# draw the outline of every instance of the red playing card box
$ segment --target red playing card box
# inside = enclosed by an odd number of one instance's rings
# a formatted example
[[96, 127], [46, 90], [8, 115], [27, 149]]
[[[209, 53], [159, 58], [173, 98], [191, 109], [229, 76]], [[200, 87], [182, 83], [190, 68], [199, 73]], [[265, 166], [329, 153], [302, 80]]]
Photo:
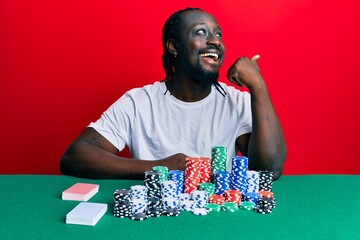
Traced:
[[62, 192], [62, 199], [65, 200], [85, 201], [87, 201], [98, 192], [99, 188], [99, 185], [95, 184], [81, 183], [77, 183]]

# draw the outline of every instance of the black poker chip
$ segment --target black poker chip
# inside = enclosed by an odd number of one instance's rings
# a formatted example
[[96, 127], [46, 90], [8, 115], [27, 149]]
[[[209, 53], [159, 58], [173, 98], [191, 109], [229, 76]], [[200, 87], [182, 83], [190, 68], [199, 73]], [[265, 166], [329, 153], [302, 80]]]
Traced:
[[149, 217], [159, 217], [161, 216], [163, 212], [161, 208], [157, 207], [151, 207], [147, 209], [147, 212], [146, 212]]
[[268, 214], [272, 213], [272, 208], [266, 207], [255, 206], [253, 210], [258, 213], [263, 214]]
[[181, 211], [180, 210], [179, 208], [167, 208], [165, 209], [163, 214], [166, 216], [175, 217], [175, 216], [179, 216]]
[[135, 213], [137, 214], [133, 214], [131, 217], [131, 219], [137, 221], [141, 221], [146, 220], [148, 216], [144, 213]]

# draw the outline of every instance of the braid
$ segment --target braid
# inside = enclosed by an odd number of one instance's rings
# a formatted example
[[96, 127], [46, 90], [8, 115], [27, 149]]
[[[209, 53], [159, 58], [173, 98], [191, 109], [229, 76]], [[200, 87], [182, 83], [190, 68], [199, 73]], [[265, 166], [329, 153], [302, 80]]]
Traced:
[[[168, 51], [166, 44], [168, 39], [179, 39], [179, 27], [182, 20], [181, 15], [185, 12], [189, 11], [198, 10], [203, 11], [199, 8], [185, 8], [174, 13], [167, 19], [164, 25], [162, 32], [163, 53], [162, 58], [164, 70], [166, 75], [162, 82], [167, 81], [171, 82], [171, 89], [169, 89], [171, 95], [173, 88], [174, 68], [174, 61], [175, 57]], [[219, 93], [225, 97], [227, 93], [222, 87], [217, 80], [213, 83]], [[168, 89], [164, 92], [164, 96], [167, 93]]]

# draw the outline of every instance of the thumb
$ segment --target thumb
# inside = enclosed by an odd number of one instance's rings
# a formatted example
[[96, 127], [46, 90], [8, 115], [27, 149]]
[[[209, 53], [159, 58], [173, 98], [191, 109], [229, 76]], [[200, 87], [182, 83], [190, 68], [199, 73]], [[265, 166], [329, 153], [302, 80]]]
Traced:
[[251, 60], [254, 64], [255, 62], [256, 67], [259, 69], [258, 65], [257, 64], [258, 59], [259, 61], [260, 56], [261, 55], [257, 54], [253, 56]]

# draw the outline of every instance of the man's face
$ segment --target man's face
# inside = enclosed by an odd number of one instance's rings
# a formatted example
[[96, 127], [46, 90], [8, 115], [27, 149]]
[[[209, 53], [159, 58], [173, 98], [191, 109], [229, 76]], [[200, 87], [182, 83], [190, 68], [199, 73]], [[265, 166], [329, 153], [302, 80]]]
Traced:
[[192, 74], [192, 78], [197, 81], [202, 81], [206, 80], [211, 81], [216, 81], [218, 77], [218, 73], [223, 60], [225, 49], [222, 43], [222, 32], [216, 20], [210, 15], [201, 11], [189, 11], [182, 14], [182, 21], [179, 34], [180, 38], [178, 42], [179, 56], [179, 66], [182, 70]]

